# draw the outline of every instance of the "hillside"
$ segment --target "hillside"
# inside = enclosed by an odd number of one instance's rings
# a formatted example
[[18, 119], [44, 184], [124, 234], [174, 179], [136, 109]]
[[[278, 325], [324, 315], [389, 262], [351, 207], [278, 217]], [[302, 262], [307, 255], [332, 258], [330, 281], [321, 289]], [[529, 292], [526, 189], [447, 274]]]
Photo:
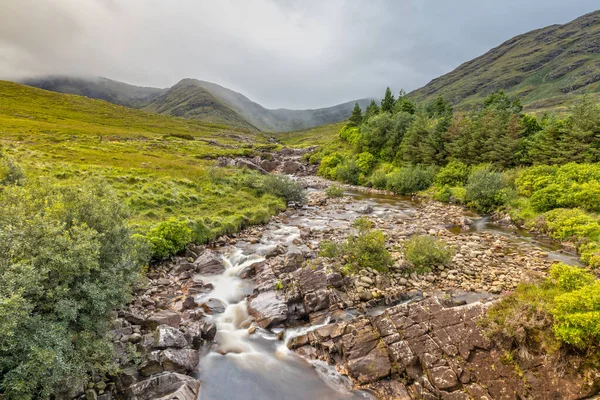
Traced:
[[132, 212], [130, 224], [142, 231], [155, 224], [172, 217], [175, 207], [177, 216], [202, 221], [211, 229], [230, 229], [257, 216], [264, 219], [281, 203], [270, 196], [260, 198], [243, 187], [234, 186], [239, 174], [213, 169], [215, 157], [258, 154], [261, 149], [272, 147], [263, 136], [248, 130], [232, 130], [231, 127], [150, 113], [80, 96], [56, 93], [0, 80], [0, 151], [10, 156], [23, 167], [28, 175], [57, 185], [78, 184], [85, 180], [94, 179], [106, 182], [115, 189]]
[[[108, 101], [113, 103], [163, 114], [228, 125], [237, 127], [271, 132], [303, 130], [322, 125], [339, 122], [348, 118], [355, 103], [351, 101], [330, 107], [308, 110], [268, 109], [239, 93], [213, 83], [194, 79], [183, 79], [171, 88], [163, 89], [139, 87], [103, 78], [80, 78], [51, 76], [23, 80], [23, 84], [62, 93], [76, 94]], [[371, 99], [356, 100], [365, 109]]]
[[416, 101], [428, 101], [439, 95], [462, 108], [467, 108], [490, 93], [502, 89], [512, 95], [518, 95], [528, 111], [560, 107], [570, 102], [574, 97], [587, 93], [600, 94], [600, 11], [596, 11], [563, 25], [553, 25], [514, 37], [479, 57], [463, 64], [451, 72], [433, 80], [423, 87], [410, 93], [409, 97]]

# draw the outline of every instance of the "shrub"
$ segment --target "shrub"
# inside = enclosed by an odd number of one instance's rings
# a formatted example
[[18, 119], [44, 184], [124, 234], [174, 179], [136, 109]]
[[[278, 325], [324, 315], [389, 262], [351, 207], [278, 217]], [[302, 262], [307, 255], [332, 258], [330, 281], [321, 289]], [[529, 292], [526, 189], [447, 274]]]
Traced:
[[547, 229], [552, 237], [559, 240], [580, 239], [584, 238], [597, 239], [600, 234], [600, 223], [594, 218], [580, 209], [554, 209], [544, 214]]
[[357, 185], [359, 178], [360, 170], [355, 160], [353, 159], [347, 159], [336, 167], [335, 172], [335, 179], [336, 179], [342, 182]]
[[582, 261], [592, 269], [600, 268], [600, 243], [596, 242], [588, 242], [590, 243], [585, 243], [580, 246], [578, 250], [580, 254]]
[[555, 208], [559, 207], [560, 199], [563, 194], [561, 186], [555, 184], [551, 184], [535, 192], [531, 196], [530, 200], [532, 208], [536, 211], [541, 212], [549, 211]]
[[360, 171], [364, 174], [369, 174], [376, 165], [377, 161], [374, 155], [368, 152], [361, 152], [357, 158], [356, 163]]
[[388, 188], [395, 193], [403, 195], [411, 194], [428, 188], [433, 182], [435, 172], [433, 168], [427, 168], [427, 169], [417, 166], [413, 166], [404, 168], [392, 173], [388, 177]]
[[342, 252], [342, 250], [339, 245], [332, 241], [327, 240], [323, 240], [320, 244], [319, 256], [324, 257], [331, 258], [335, 258], [339, 256]]
[[322, 156], [318, 170], [318, 175], [328, 178], [335, 178], [335, 170], [338, 165], [343, 161], [343, 157], [340, 153], [334, 153], [327, 155]]
[[286, 176], [276, 175], [265, 175], [262, 180], [261, 188], [263, 192], [283, 199], [287, 202], [293, 202], [299, 205], [305, 204], [306, 200], [304, 190], [301, 184]]
[[600, 281], [596, 281], [590, 284], [582, 285], [577, 289], [559, 296], [554, 299], [555, 304], [552, 309], [552, 313], [555, 319], [554, 332], [557, 338], [580, 349], [585, 350], [597, 347], [600, 340]]
[[21, 167], [10, 158], [6, 156], [4, 156], [0, 152], [0, 185], [19, 184], [24, 182], [25, 175]]
[[581, 268], [567, 265], [563, 263], [559, 263], [552, 266], [550, 273], [550, 278], [557, 287], [564, 291], [569, 292], [590, 284], [592, 284], [595, 278], [592, 274]]
[[447, 185], [452, 186], [460, 186], [464, 185], [467, 181], [469, 176], [469, 167], [465, 164], [458, 161], [452, 161], [444, 167], [440, 169], [438, 173], [435, 178], [435, 183], [441, 186]]
[[[77, 187], [50, 187], [40, 181], [24, 186], [7, 186], [0, 191], [0, 311], [0, 386], [3, 399], [39, 399], [58, 398], [55, 393], [80, 387], [87, 379], [87, 372], [99, 374], [114, 372], [112, 343], [105, 336], [109, 314], [113, 309], [121, 307], [129, 300], [132, 286], [140, 276], [141, 266], [147, 261], [145, 249], [132, 236], [124, 221], [127, 216], [120, 202], [113, 192], [101, 184], [93, 185], [78, 183]], [[66, 393], [70, 398], [76, 393]]]
[[454, 253], [452, 249], [440, 241], [430, 236], [424, 235], [419, 236], [412, 236], [404, 245], [404, 253], [405, 257], [415, 268], [419, 272], [423, 272], [437, 265], [447, 265], [451, 260]]
[[330, 186], [326, 189], [326, 193], [327, 197], [332, 198], [336, 198], [343, 197], [344, 193], [344, 189], [339, 186], [334, 184]]
[[371, 187], [382, 190], [387, 188], [387, 177], [386, 175], [383, 171], [377, 170], [373, 172], [368, 181]]
[[438, 201], [445, 202], [450, 202], [452, 198], [452, 191], [450, 187], [448, 185], [444, 185], [444, 186], [435, 190], [433, 194], [433, 198]]
[[484, 166], [474, 170], [469, 177], [466, 187], [466, 193], [465, 195], [466, 201], [479, 211], [484, 212], [492, 211], [496, 207], [502, 205], [503, 198], [501, 191], [506, 188], [506, 184], [503, 175], [499, 172], [494, 171], [490, 166]]
[[171, 219], [160, 223], [149, 231], [146, 235], [146, 239], [148, 240], [154, 259], [159, 260], [165, 259], [185, 249], [185, 246], [193, 240], [193, 233], [187, 222], [172, 218]]

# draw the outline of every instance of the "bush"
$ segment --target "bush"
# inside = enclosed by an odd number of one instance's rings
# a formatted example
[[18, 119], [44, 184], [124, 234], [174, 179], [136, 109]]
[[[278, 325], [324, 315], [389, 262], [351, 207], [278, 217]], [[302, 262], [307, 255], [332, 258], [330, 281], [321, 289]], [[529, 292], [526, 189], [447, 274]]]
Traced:
[[420, 236], [412, 236], [404, 245], [404, 253], [405, 257], [415, 268], [417, 272], [424, 272], [433, 267], [439, 265], [447, 265], [451, 260], [454, 253], [452, 249], [440, 241], [430, 236], [424, 235]]
[[335, 172], [335, 179], [345, 183], [356, 185], [359, 179], [360, 171], [359, 167], [354, 159], [347, 159], [336, 167]]
[[326, 189], [326, 193], [327, 197], [332, 198], [336, 198], [343, 197], [344, 193], [344, 189], [339, 186], [334, 184], [330, 186]]
[[504, 200], [502, 192], [507, 186], [502, 173], [494, 171], [490, 166], [484, 166], [474, 170], [469, 177], [466, 187], [465, 199], [472, 206], [479, 211], [484, 212], [490, 212], [496, 207], [502, 205]]
[[344, 268], [344, 272], [349, 273], [355, 272], [365, 268], [371, 268], [381, 272], [386, 272], [393, 263], [393, 259], [385, 246], [385, 236], [382, 231], [372, 229], [372, 223], [367, 219], [362, 217], [353, 222], [353, 227], [356, 228], [356, 234], [348, 237], [344, 243], [339, 244], [329, 241], [325, 241], [321, 242], [319, 255], [323, 257], [334, 258], [338, 258], [345, 264]]
[[374, 188], [383, 190], [387, 188], [388, 183], [386, 174], [383, 171], [377, 170], [373, 172], [368, 181], [369, 185]]
[[595, 240], [600, 236], [600, 223], [594, 218], [580, 209], [554, 209], [544, 214], [547, 229], [552, 237], [559, 240], [580, 239], [587, 238]]
[[594, 282], [595, 278], [592, 274], [581, 268], [567, 265], [563, 263], [559, 263], [552, 266], [550, 273], [550, 278], [557, 287], [562, 290], [568, 292], [579, 289]]
[[412, 194], [428, 188], [433, 182], [435, 171], [432, 167], [427, 169], [417, 166], [412, 166], [410, 167], [406, 167], [388, 175], [388, 188], [397, 194], [404, 195]]
[[[132, 236], [124, 221], [127, 216], [118, 198], [105, 186], [79, 183], [77, 187], [50, 187], [41, 182], [23, 186], [7, 186], [0, 191], [0, 311], [0, 386], [4, 399], [49, 399], [58, 391], [65, 392], [79, 387], [86, 382], [89, 371], [101, 375], [108, 372], [114, 372], [112, 343], [105, 336], [109, 313], [129, 301], [132, 286], [139, 278], [142, 265], [147, 261], [145, 249]], [[67, 393], [71, 398], [76, 393]]]
[[438, 185], [443, 186], [447, 185], [452, 186], [460, 186], [464, 185], [467, 181], [469, 176], [469, 168], [467, 165], [457, 161], [453, 161], [446, 165], [445, 167], [441, 168], [435, 178], [435, 183]]
[[4, 156], [0, 152], [0, 185], [19, 184], [24, 182], [25, 176], [24, 172], [19, 165], [14, 162], [10, 157]]
[[578, 289], [572, 291], [561, 295], [555, 298], [555, 304], [552, 309], [552, 313], [555, 319], [554, 332], [558, 339], [564, 342], [583, 350], [591, 349], [597, 347], [600, 341], [600, 280], [586, 285], [582, 283]]
[[265, 175], [262, 181], [261, 188], [263, 192], [284, 199], [287, 203], [292, 202], [302, 206], [306, 201], [304, 190], [301, 184], [286, 176], [276, 175]]
[[376, 165], [377, 161], [374, 155], [368, 152], [364, 152], [359, 154], [357, 158], [356, 163], [361, 173], [365, 174], [369, 174]]
[[154, 260], [163, 260], [185, 249], [186, 245], [190, 243], [193, 239], [193, 233], [187, 222], [172, 218], [172, 219], [160, 223], [149, 231], [145, 236], [149, 243]]
[[340, 153], [334, 153], [327, 155], [322, 156], [318, 170], [318, 175], [323, 177], [335, 179], [335, 170], [338, 165], [343, 161], [343, 157]]

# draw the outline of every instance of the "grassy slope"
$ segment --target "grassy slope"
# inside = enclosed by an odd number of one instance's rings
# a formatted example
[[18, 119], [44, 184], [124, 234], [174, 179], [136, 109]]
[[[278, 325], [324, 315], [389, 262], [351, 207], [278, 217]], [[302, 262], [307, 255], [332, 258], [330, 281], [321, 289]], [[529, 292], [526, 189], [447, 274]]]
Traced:
[[491, 92], [502, 89], [513, 95], [519, 95], [527, 111], [543, 111], [549, 109], [560, 109], [577, 97], [587, 93], [600, 97], [600, 10], [581, 17], [565, 25], [554, 25], [517, 36], [509, 40], [481, 56], [463, 64], [450, 73], [435, 79], [425, 86], [408, 94], [412, 99], [420, 102], [430, 100], [440, 94], [462, 108], [467, 108], [477, 102]]
[[262, 218], [282, 206], [282, 202], [269, 196], [258, 199], [251, 191], [241, 190], [233, 185], [240, 174], [230, 171], [214, 170], [212, 158], [223, 155], [249, 154], [269, 146], [261, 135], [248, 131], [234, 131], [231, 127], [153, 114], [83, 97], [50, 92], [0, 80], [0, 146], [23, 166], [29, 174], [60, 183], [76, 183], [83, 179], [98, 178], [111, 183], [133, 211], [131, 223], [142, 229], [172, 216], [198, 219], [209, 218], [219, 225], [228, 226], [258, 215]]
[[290, 132], [279, 133], [272, 135], [278, 140], [286, 145], [296, 147], [323, 146], [331, 143], [337, 138], [340, 130], [346, 123], [346, 120], [338, 123], [325, 125], [305, 130]]

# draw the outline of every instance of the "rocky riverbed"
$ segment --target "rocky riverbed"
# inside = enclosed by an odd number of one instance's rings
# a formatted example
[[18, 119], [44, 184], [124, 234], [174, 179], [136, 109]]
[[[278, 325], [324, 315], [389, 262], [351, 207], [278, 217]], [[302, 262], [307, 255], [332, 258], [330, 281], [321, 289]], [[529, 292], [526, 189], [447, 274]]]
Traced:
[[[543, 358], [534, 358], [524, 371], [505, 361], [502, 352], [486, 340], [477, 322], [493, 299], [514, 289], [519, 282], [543, 277], [554, 261], [576, 262], [577, 257], [495, 225], [481, 225], [481, 218], [460, 207], [435, 202], [350, 190], [343, 198], [329, 199], [322, 190], [329, 182], [310, 176], [300, 178], [309, 188], [307, 207], [287, 209], [264, 226], [250, 228], [238, 234], [220, 238], [213, 246], [190, 246], [186, 253], [154, 268], [128, 308], [115, 314], [111, 334], [125, 368], [108, 385], [101, 379], [91, 383], [82, 397], [107, 400], [114, 396], [131, 399], [303, 399], [307, 398], [338, 399], [451, 399], [584, 398], [595, 391], [584, 383], [584, 377], [569, 374], [557, 375]], [[364, 215], [385, 233], [394, 264], [387, 274], [368, 269], [347, 277], [340, 273], [329, 259], [318, 257], [319, 244], [324, 240], [340, 241], [350, 233], [352, 221]], [[409, 272], [401, 250], [403, 242], [413, 234], [432, 234], [456, 250], [452, 262], [420, 276]]]

